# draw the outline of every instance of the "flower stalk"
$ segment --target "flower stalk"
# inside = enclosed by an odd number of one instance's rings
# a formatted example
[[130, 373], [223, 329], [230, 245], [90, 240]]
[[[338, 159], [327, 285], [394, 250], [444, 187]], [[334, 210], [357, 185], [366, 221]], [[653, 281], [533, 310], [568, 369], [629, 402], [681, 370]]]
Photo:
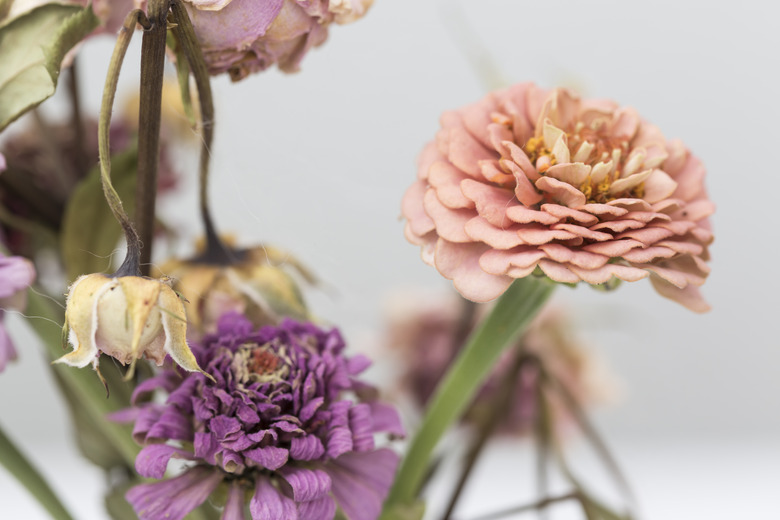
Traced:
[[167, 29], [167, 18], [171, 0], [149, 0], [148, 5], [149, 27], [145, 27], [142, 43], [139, 118], [138, 162], [136, 196], [136, 215], [135, 219], [142, 245], [139, 268], [142, 275], [149, 276], [154, 227], [157, 186], [157, 175], [159, 156], [159, 140], [161, 116], [162, 91]]
[[391, 518], [393, 508], [411, 505], [418, 494], [435, 446], [446, 431], [462, 414], [504, 350], [518, 338], [552, 293], [555, 285], [543, 278], [527, 277], [515, 281], [499, 299], [490, 314], [473, 334], [448, 373], [439, 385], [416, 435], [409, 446], [385, 505], [384, 518]]

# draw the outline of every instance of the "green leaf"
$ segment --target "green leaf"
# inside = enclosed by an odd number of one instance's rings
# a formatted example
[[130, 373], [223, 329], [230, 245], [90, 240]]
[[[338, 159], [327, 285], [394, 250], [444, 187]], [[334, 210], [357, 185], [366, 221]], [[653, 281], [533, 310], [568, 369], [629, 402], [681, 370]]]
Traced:
[[43, 477], [16, 447], [0, 427], [0, 462], [38, 501], [56, 520], [72, 520], [73, 518], [69, 513]]
[[83, 8], [74, 5], [46, 4], [21, 15], [0, 27], [0, 131], [27, 111], [35, 107], [55, 93], [63, 57], [69, 51], [98, 25], [99, 21], [90, 7]]
[[489, 315], [471, 336], [456, 360], [440, 383], [430, 403], [426, 414], [402, 461], [385, 506], [383, 520], [389, 519], [389, 512], [395, 510], [398, 505], [413, 505], [426, 474], [433, 450], [444, 433], [462, 414], [504, 350], [521, 334], [551, 294], [556, 285], [547, 279], [530, 276], [515, 281], [499, 299]]
[[[99, 168], [95, 166], [76, 188], [65, 210], [61, 238], [61, 247], [68, 280], [72, 281], [81, 274], [107, 271], [110, 266], [110, 258], [122, 234], [121, 227], [114, 217], [104, 197]], [[135, 178], [137, 163], [137, 150], [134, 146], [112, 158], [112, 170], [111, 174], [114, 186], [129, 213], [133, 213], [134, 201]]]
[[425, 502], [419, 500], [409, 504], [397, 504], [385, 510], [382, 517], [385, 520], [422, 520], [425, 512]]

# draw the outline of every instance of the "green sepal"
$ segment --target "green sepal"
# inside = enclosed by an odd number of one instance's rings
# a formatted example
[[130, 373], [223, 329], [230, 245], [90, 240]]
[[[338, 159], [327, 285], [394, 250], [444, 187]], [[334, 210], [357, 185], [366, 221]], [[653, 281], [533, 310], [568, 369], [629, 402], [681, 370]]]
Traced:
[[181, 45], [172, 30], [167, 34], [167, 46], [173, 52], [176, 57], [176, 62], [175, 62], [181, 99], [185, 114], [191, 127], [197, 129], [197, 118], [193, 104], [190, 86], [190, 68], [189, 63]]
[[52, 96], [56, 90], [62, 62], [66, 54], [100, 23], [90, 6], [81, 9], [78, 5], [44, 4], [13, 19], [0, 22], [0, 131], [26, 112]]

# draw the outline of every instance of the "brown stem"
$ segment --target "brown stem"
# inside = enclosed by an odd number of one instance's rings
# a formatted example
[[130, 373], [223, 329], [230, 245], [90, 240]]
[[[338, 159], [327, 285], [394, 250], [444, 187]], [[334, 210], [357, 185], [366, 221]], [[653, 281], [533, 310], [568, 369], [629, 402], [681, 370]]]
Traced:
[[172, 29], [186, 57], [196, 84], [199, 97], [200, 113], [202, 132], [202, 144], [199, 168], [200, 211], [206, 234], [206, 247], [204, 253], [198, 260], [209, 263], [228, 264], [235, 261], [237, 253], [226, 247], [220, 239], [213, 222], [208, 203], [208, 191], [209, 163], [214, 132], [214, 108], [209, 73], [200, 46], [197, 41], [193, 27], [186, 10], [180, 0], [172, 0], [171, 8], [176, 26]]
[[502, 379], [495, 399], [487, 414], [478, 426], [478, 430], [466, 456], [458, 481], [452, 493], [443, 519], [450, 518], [475, 465], [484, 447], [496, 428], [513, 404], [518, 380], [521, 370], [526, 363], [528, 359], [524, 354], [524, 349], [521, 343], [516, 349], [512, 365]]
[[162, 93], [168, 15], [170, 0], [149, 0], [147, 15], [151, 25], [144, 33], [142, 42], [141, 61], [138, 152], [138, 160], [135, 221], [141, 242], [140, 270], [142, 275], [149, 276], [154, 227], [157, 186], [157, 173], [158, 167]]
[[[537, 494], [539, 498], [547, 496], [548, 492], [549, 477], [548, 470], [551, 446], [551, 439], [552, 433], [548, 407], [546, 406], [545, 397], [543, 389], [543, 379], [540, 373], [536, 383], [536, 401], [535, 432], [536, 456], [536, 474]], [[543, 509], [538, 512], [540, 520], [548, 519], [547, 510]], [[537, 357], [533, 359], [537, 367], [537, 371], [541, 371], [540, 362]]]
[[546, 497], [535, 502], [495, 512], [472, 519], [475, 520], [493, 520], [504, 517], [529, 512], [543, 510], [549, 506], [557, 503], [576, 499], [580, 499], [580, 495], [576, 490], [568, 493], [556, 496]]

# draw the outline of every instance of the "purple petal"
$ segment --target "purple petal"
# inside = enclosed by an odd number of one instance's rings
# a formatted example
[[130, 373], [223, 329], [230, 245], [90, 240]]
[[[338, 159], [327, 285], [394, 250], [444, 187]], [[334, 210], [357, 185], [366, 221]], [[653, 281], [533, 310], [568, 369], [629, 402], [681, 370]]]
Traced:
[[177, 456], [185, 458], [191, 458], [189, 453], [180, 448], [164, 444], [152, 444], [144, 447], [135, 458], [135, 468], [142, 477], [162, 479], [166, 470], [169, 461], [173, 456]]
[[230, 487], [228, 497], [220, 520], [245, 520], [244, 511], [244, 491], [243, 487], [234, 481], [234, 482]]
[[291, 440], [290, 455], [291, 459], [305, 461], [319, 459], [324, 454], [325, 450], [323, 445], [320, 439], [314, 435], [306, 435], [302, 437], [296, 437]]
[[245, 470], [245, 460], [243, 456], [233, 451], [224, 449], [221, 453], [221, 465], [225, 472], [239, 474]]
[[392, 483], [398, 462], [398, 454], [388, 449], [381, 449], [373, 452], [363, 453], [352, 453], [344, 455], [333, 461], [326, 467], [332, 481], [331, 490], [339, 506], [350, 520], [375, 520], [381, 512], [382, 505]]
[[285, 464], [288, 459], [288, 450], [281, 448], [272, 446], [268, 446], [263, 448], [258, 448], [244, 452], [245, 457], [255, 462], [260, 466], [272, 470], [276, 470]]
[[319, 407], [324, 403], [324, 397], [316, 397], [308, 402], [301, 410], [299, 414], [300, 419], [304, 424], [311, 419], [316, 412]]
[[170, 393], [172, 391], [176, 388], [175, 373], [168, 371], [166, 371], [158, 375], [145, 380], [138, 384], [132, 394], [131, 402], [133, 405], [138, 404], [139, 400], [146, 398], [151, 393], [158, 389], [162, 389]]
[[265, 478], [257, 478], [255, 494], [250, 501], [250, 510], [253, 520], [298, 520], [298, 514], [295, 502], [291, 499], [283, 495], [273, 487], [269, 480]]
[[349, 422], [352, 433], [353, 451], [368, 451], [373, 450], [374, 446], [373, 431], [373, 421], [371, 415], [371, 409], [368, 404], [362, 403], [356, 405], [349, 410]]
[[306, 502], [319, 499], [327, 495], [330, 490], [331, 484], [331, 480], [329, 476], [325, 471], [318, 469], [309, 469], [289, 466], [281, 469], [280, 472], [284, 479], [290, 486], [292, 490], [293, 499], [297, 502]]
[[156, 439], [165, 441], [171, 439], [189, 441], [193, 439], [193, 435], [191, 419], [183, 415], [177, 408], [167, 407], [163, 411], [158, 420], [149, 430], [146, 436], [147, 440]]
[[138, 485], [132, 488], [126, 493], [125, 497], [132, 506], [140, 520], [180, 520], [206, 500], [222, 480], [220, 473], [210, 468], [202, 467], [195, 467], [176, 478], [155, 483]]
[[194, 438], [194, 452], [195, 456], [202, 459], [209, 464], [216, 465], [216, 455], [219, 450], [219, 446], [212, 433], [196, 432]]
[[350, 358], [347, 362], [347, 370], [350, 375], [356, 375], [362, 372], [368, 368], [372, 364], [370, 359], [364, 355], [357, 355]]
[[241, 429], [241, 425], [237, 418], [232, 417], [228, 417], [221, 415], [212, 419], [209, 423], [209, 428], [214, 434], [218, 441], [224, 441], [227, 436], [240, 431]]
[[[35, 270], [31, 262], [23, 257], [15, 256], [0, 256], [0, 298], [8, 298], [31, 284], [35, 277]], [[7, 305], [3, 304], [4, 308]]]
[[328, 433], [327, 442], [327, 455], [331, 458], [336, 458], [348, 452], [352, 451], [353, 447], [352, 433], [349, 428], [344, 426], [334, 428]]
[[405, 437], [406, 433], [401, 423], [399, 415], [397, 411], [394, 407], [387, 404], [376, 401], [370, 403], [373, 421], [373, 432], [378, 433], [383, 431], [398, 437]]
[[336, 507], [335, 502], [331, 496], [326, 496], [319, 499], [298, 504], [299, 520], [331, 520], [335, 517]]

